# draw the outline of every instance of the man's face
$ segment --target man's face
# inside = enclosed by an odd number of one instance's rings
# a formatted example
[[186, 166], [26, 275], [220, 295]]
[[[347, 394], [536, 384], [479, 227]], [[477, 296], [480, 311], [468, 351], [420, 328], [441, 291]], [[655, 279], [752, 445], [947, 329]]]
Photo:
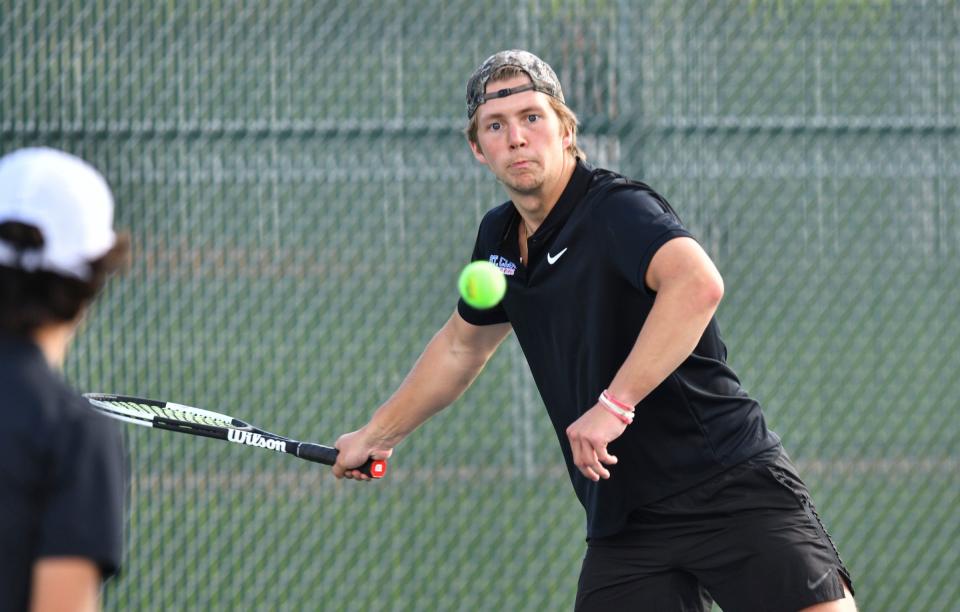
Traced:
[[[476, 159], [487, 166], [510, 191], [523, 195], [533, 195], [552, 190], [554, 181], [559, 180], [563, 170], [568, 136], [562, 133], [559, 118], [551, 107], [547, 95], [537, 91], [527, 91], [500, 98], [495, 98], [479, 106], [477, 113], [478, 128], [477, 137], [479, 145], [470, 143]], [[519, 76], [514, 78], [487, 83], [486, 93], [495, 92], [501, 89], [519, 87], [530, 83], [529, 77]]]

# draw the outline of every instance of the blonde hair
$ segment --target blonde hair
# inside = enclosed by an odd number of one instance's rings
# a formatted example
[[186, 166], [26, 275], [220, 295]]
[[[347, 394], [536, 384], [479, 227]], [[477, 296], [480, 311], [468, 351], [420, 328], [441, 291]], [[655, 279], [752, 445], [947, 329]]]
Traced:
[[[586, 160], [586, 155], [577, 143], [577, 134], [579, 122], [573, 111], [563, 103], [551, 96], [547, 95], [548, 102], [558, 117], [562, 129], [569, 134], [569, 143], [565, 149], [569, 154], [582, 160]], [[493, 73], [487, 81], [492, 82], [506, 80], [520, 76], [529, 76], [526, 72], [516, 66], [504, 66]], [[479, 148], [478, 133], [478, 111], [473, 116], [464, 130], [464, 134], [468, 141]]]

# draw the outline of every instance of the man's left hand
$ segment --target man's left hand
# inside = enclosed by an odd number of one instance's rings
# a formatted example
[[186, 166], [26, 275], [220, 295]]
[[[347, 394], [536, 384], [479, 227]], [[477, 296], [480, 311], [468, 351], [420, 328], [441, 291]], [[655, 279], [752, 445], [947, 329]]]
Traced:
[[567, 428], [566, 433], [570, 442], [573, 455], [573, 462], [586, 477], [595, 482], [610, 477], [610, 471], [604, 466], [617, 464], [617, 458], [607, 452], [607, 445], [621, 435], [627, 427], [624, 423], [601, 405], [597, 403]]

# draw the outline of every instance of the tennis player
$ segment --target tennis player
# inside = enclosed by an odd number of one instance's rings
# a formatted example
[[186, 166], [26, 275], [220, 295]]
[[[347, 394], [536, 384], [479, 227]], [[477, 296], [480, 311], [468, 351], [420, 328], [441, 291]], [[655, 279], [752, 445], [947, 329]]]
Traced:
[[102, 287], [106, 277], [123, 263], [128, 250], [126, 238], [116, 236], [112, 228], [113, 198], [104, 177], [88, 163], [62, 152], [45, 148], [21, 149], [0, 158], [0, 389], [3, 395], [0, 411], [0, 610], [29, 610], [88, 611], [97, 609], [101, 581], [116, 572], [121, 561], [123, 508], [126, 472], [120, 431], [114, 422], [94, 412], [64, 381], [59, 373], [65, 354], [84, 312]]
[[401, 386], [360, 430], [341, 436], [335, 476], [367, 479], [351, 468], [372, 457], [385, 459], [405, 436], [464, 392], [511, 329], [516, 333], [559, 439], [573, 486], [586, 512], [587, 543], [575, 604], [578, 611], [709, 611], [713, 599], [725, 612], [854, 610], [851, 579], [814, 508], [807, 489], [781, 446], [780, 438], [767, 428], [760, 406], [745, 391], [729, 366], [714, 314], [725, 290], [720, 273], [665, 199], [644, 184], [587, 164], [576, 142], [578, 120], [567, 106], [556, 74], [544, 61], [525, 51], [502, 51], [485, 60], [467, 84], [467, 138], [474, 156], [502, 183], [510, 200], [490, 210], [482, 219], [471, 259], [493, 261], [507, 276], [508, 290], [500, 306], [478, 311], [461, 301], [449, 321], [437, 332]]

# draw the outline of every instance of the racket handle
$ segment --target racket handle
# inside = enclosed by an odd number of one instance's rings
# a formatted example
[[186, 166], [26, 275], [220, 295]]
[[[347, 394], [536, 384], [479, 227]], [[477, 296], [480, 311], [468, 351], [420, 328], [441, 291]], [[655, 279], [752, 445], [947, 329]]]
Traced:
[[[317, 444], [303, 442], [298, 445], [296, 455], [304, 459], [329, 465], [333, 465], [336, 461], [338, 454], [338, 450], [334, 448]], [[376, 480], [385, 476], [387, 463], [385, 460], [375, 460], [371, 458], [364, 464], [356, 469]]]
[[374, 479], [379, 479], [385, 477], [387, 466], [387, 460], [375, 460], [371, 458], [359, 468], [360, 471]]

